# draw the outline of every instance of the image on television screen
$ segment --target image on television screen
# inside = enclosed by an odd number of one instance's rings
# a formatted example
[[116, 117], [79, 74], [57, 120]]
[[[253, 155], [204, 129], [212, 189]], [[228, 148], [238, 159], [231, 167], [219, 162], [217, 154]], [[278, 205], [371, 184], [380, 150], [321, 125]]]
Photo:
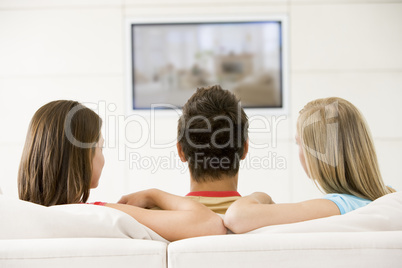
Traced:
[[185, 23], [155, 24], [131, 24], [132, 50], [132, 85], [133, 109], [150, 109], [152, 104], [169, 104], [181, 108], [197, 88], [219, 84], [223, 88], [231, 91], [240, 98], [243, 107], [250, 108], [279, 108], [283, 107], [282, 72], [282, 54], [281, 21], [259, 21], [253, 22]]

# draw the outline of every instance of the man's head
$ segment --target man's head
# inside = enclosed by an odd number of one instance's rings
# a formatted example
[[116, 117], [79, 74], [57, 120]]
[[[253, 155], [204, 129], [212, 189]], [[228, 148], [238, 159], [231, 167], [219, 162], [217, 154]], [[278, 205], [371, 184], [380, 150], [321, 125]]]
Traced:
[[199, 88], [187, 102], [183, 108], [183, 114], [179, 120], [178, 129], [178, 149], [181, 159], [188, 162], [191, 175], [194, 180], [198, 182], [213, 181], [222, 179], [229, 176], [234, 176], [238, 173], [240, 160], [245, 158], [248, 148], [248, 119], [238, 100], [232, 92], [223, 89], [218, 85], [207, 88]]

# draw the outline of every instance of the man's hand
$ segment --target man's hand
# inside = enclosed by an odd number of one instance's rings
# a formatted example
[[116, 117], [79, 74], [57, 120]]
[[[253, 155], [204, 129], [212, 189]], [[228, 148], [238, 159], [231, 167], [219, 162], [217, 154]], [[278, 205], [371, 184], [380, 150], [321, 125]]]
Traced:
[[154, 191], [156, 190], [152, 189], [148, 189], [148, 190], [141, 191], [126, 195], [121, 198], [117, 203], [131, 205], [143, 208], [150, 209], [156, 207], [153, 197]]

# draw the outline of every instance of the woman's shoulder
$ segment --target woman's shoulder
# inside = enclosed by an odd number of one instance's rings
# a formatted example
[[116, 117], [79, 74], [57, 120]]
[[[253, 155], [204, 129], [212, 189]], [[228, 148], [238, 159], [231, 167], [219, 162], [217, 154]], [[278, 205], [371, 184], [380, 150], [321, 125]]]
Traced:
[[363, 198], [348, 194], [344, 194], [332, 193], [333, 194], [328, 194], [323, 197], [325, 199], [332, 201], [337, 205], [339, 209], [341, 214], [344, 214], [351, 211], [364, 206], [372, 202], [371, 200]]

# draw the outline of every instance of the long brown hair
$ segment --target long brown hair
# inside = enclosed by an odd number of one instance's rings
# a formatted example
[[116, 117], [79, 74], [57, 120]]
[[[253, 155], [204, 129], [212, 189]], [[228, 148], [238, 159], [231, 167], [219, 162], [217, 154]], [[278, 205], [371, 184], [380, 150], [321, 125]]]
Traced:
[[352, 195], [367, 199], [374, 200], [394, 190], [385, 186], [381, 175], [373, 142], [368, 126], [364, 118], [358, 109], [352, 103], [340, 98], [333, 97], [331, 98], [319, 99], [309, 102], [300, 112], [298, 120], [297, 129], [302, 145], [308, 172], [311, 178], [320, 185], [323, 190], [327, 193], [340, 193]]
[[100, 130], [102, 121], [96, 113], [76, 101], [60, 100], [51, 102], [41, 107], [34, 115], [30, 123], [19, 168], [18, 179], [18, 189], [20, 199], [48, 206], [53, 205], [86, 202], [89, 196], [92, 172], [92, 162], [94, 154], [94, 148], [100, 137]]

